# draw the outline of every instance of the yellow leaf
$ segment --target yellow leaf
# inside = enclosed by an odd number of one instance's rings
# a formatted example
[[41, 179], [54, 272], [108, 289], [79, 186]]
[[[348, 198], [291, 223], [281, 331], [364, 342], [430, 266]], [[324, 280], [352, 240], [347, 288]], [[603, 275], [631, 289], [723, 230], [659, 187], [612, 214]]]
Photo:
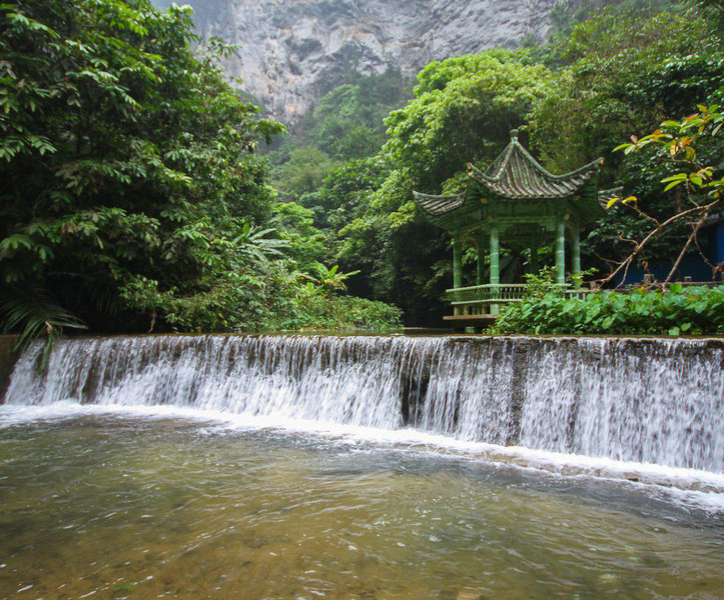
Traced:
[[637, 202], [637, 197], [635, 196], [630, 196], [621, 201], [624, 203], [624, 204], [632, 202]]
[[607, 203], [606, 208], [609, 209], [621, 199], [617, 197], [612, 197]]

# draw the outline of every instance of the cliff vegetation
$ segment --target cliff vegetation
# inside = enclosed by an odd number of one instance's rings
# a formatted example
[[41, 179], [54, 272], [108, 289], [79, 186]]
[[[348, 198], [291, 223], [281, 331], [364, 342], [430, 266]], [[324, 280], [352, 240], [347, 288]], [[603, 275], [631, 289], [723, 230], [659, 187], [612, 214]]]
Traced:
[[[662, 149], [653, 145], [628, 153], [611, 151], [634, 135], [646, 135], [667, 119], [680, 119], [704, 106], [720, 104], [724, 77], [721, 8], [717, 2], [684, 3], [632, 1], [560, 6], [553, 10], [549, 42], [541, 46], [531, 39], [517, 49], [497, 49], [430, 62], [413, 81], [394, 68], [372, 76], [348, 67], [341, 84], [312, 105], [291, 135], [231, 86], [221, 66], [238, 50], [214, 37], [202, 39], [195, 33], [191, 8], [173, 5], [161, 12], [147, 0], [20, 0], [0, 6], [0, 303], [5, 329], [25, 331], [27, 339], [76, 327], [101, 332], [277, 330], [307, 328], [375, 328], [398, 324], [439, 325], [444, 290], [451, 280], [448, 238], [425, 221], [412, 203], [412, 190], [452, 193], [462, 189], [466, 162], [484, 167], [507, 142], [510, 128], [522, 128], [524, 139], [552, 172], [570, 171], [600, 156], [606, 157], [602, 186], [622, 185], [637, 198], [636, 211], [622, 202], [592, 231], [583, 245], [586, 262], [607, 273], [630, 249], [630, 240], [645, 231], [650, 217], [661, 220], [688, 201], [681, 185], [663, 193], [660, 181], [682, 172], [681, 164], [661, 159]], [[648, 244], [635, 260], [644, 266], [669, 255], [690, 237], [690, 225], [683, 221]], [[718, 136], [701, 148], [698, 160], [719, 169], [723, 147]], [[527, 256], [511, 254], [504, 259], [510, 277], [520, 272]]]

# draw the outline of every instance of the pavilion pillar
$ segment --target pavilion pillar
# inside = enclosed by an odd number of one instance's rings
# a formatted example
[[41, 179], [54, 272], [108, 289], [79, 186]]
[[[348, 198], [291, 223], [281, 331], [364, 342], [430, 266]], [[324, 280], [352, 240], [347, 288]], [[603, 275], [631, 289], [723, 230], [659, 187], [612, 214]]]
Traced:
[[484, 284], [485, 263], [484, 259], [483, 244], [483, 238], [481, 234], [478, 236], [477, 257], [476, 285], [480, 285]]
[[558, 215], [556, 222], [556, 232], [555, 255], [556, 277], [556, 283], [561, 284], [565, 284], [565, 223], [563, 215]]
[[530, 274], [536, 274], [539, 272], [538, 249], [538, 244], [533, 244], [530, 249]]
[[456, 288], [462, 287], [462, 242], [457, 238], [453, 238], [453, 287]]
[[[492, 225], [490, 229], [490, 285], [499, 285], [499, 231], [497, 225]], [[499, 304], [490, 304], [490, 314], [496, 315], [499, 314]], [[497, 295], [497, 289], [493, 288], [492, 293]]]
[[[457, 238], [453, 238], [453, 288], [458, 288], [462, 287], [462, 242]], [[463, 310], [461, 306], [454, 306], [454, 315], [463, 315]]]
[[[581, 271], [580, 244], [580, 229], [577, 223], [573, 223], [571, 230], [571, 239], [572, 243], [571, 247], [572, 259], [572, 263], [571, 267], [573, 275], [580, 275]], [[576, 287], [580, 287], [580, 285], [576, 283]]]

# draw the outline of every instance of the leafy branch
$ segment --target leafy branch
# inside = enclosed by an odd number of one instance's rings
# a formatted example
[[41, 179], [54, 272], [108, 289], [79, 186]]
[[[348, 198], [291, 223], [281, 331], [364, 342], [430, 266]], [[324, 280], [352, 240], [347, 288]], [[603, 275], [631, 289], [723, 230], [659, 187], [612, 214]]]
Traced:
[[81, 329], [86, 329], [86, 325], [79, 319], [50, 299], [44, 291], [37, 289], [25, 290], [12, 286], [3, 286], [0, 290], [0, 315], [2, 319], [0, 329], [4, 332], [20, 331], [15, 347], [15, 351], [24, 351], [37, 340], [44, 336], [46, 340], [41, 360], [41, 367], [45, 366], [56, 338], [61, 335], [64, 328]]
[[[717, 208], [721, 206], [724, 195], [724, 177], [720, 177], [713, 166], [701, 160], [696, 148], [719, 134], [724, 124], [724, 115], [718, 105], [698, 105], [698, 112], [678, 121], [666, 120], [652, 133], [639, 139], [634, 136], [631, 143], [622, 144], [615, 149], [628, 155], [650, 146], [659, 146], [659, 158], [675, 163], [681, 171], [663, 179], [664, 193], [679, 187], [684, 190], [688, 207], [663, 220], [658, 219], [645, 211], [638, 204], [638, 198], [634, 196], [624, 198], [614, 197], [607, 204], [608, 209], [617, 204], [627, 206], [654, 226], [640, 241], [625, 239], [635, 246], [627, 257], [607, 276], [599, 283], [606, 284], [622, 272], [626, 275], [633, 262], [652, 240], [675, 225], [685, 220], [691, 226], [692, 231], [681, 250], [664, 283], [666, 285], [670, 283], [690, 247], [695, 244], [705, 261], [709, 262], [703, 254], [698, 241], [698, 232]], [[714, 271], [721, 270], [719, 265]]]
[[338, 265], [328, 268], [323, 264], [317, 262], [312, 266], [315, 276], [303, 274], [303, 278], [307, 279], [321, 286], [323, 290], [326, 294], [330, 294], [336, 291], [346, 291], [347, 289], [345, 282], [348, 278], [359, 273], [359, 270], [346, 273], [341, 272]]

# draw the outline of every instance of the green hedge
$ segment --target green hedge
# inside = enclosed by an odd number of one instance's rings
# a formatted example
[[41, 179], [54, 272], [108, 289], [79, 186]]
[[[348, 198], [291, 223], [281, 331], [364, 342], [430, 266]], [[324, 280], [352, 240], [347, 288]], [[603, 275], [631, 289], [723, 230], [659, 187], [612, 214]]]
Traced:
[[343, 331], [364, 330], [381, 330], [402, 327], [401, 321], [402, 311], [397, 307], [381, 302], [350, 296], [337, 296], [327, 297], [312, 295], [298, 297], [294, 303], [294, 308], [289, 317], [277, 324], [277, 329], [292, 330], [306, 329]]
[[560, 292], [550, 291], [507, 306], [501, 312], [501, 316], [491, 328], [490, 333], [555, 334], [705, 335], [724, 333], [724, 286], [710, 287], [685, 287], [674, 283], [667, 291], [638, 289], [624, 293], [612, 291], [593, 292], [581, 298], [565, 299]]

